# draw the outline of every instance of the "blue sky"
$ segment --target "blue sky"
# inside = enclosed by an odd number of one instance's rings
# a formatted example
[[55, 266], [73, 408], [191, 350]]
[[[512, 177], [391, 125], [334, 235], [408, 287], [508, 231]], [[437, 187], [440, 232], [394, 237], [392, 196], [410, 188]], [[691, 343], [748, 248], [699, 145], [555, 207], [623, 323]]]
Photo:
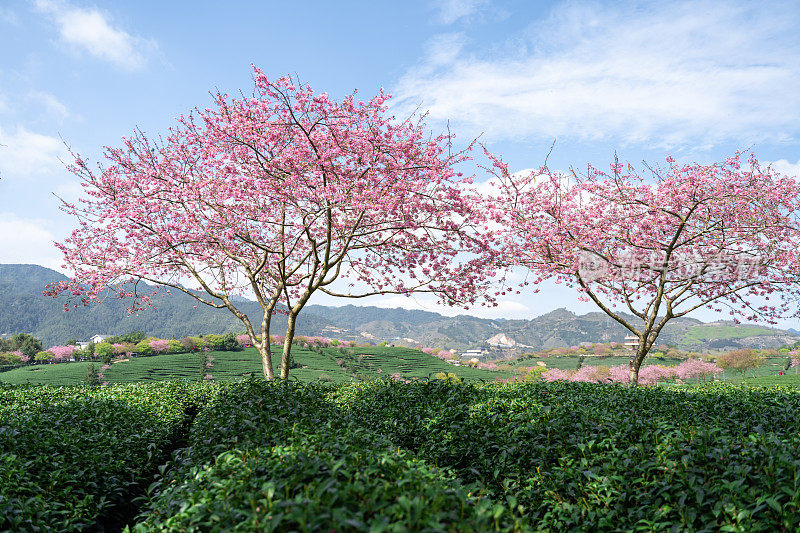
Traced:
[[[747, 148], [786, 173], [800, 174], [800, 9], [796, 2], [571, 2], [464, 0], [429, 2], [226, 2], [95, 2], [73, 0], [2, 0], [0, 10], [0, 262], [26, 262], [57, 268], [61, 261], [51, 241], [66, 237], [74, 222], [59, 211], [55, 195], [73, 199], [80, 189], [59, 160], [66, 156], [62, 140], [81, 153], [97, 160], [104, 145], [115, 145], [136, 126], [153, 135], [164, 131], [178, 115], [210, 102], [209, 91], [250, 91], [252, 62], [273, 78], [290, 72], [319, 90], [341, 97], [356, 89], [367, 97], [383, 86], [394, 95], [394, 110], [399, 116], [418, 107], [429, 110], [429, 125], [438, 130], [447, 122], [464, 143], [478, 135], [515, 170], [540, 166], [553, 140], [557, 141], [549, 162], [555, 168], [607, 164], [616, 152], [626, 161], [662, 161], [668, 152], [681, 160], [712, 162]], [[579, 302], [572, 292], [548, 285], [542, 293], [509, 299], [495, 310], [474, 309], [474, 315], [528, 318], [561, 306], [583, 313], [594, 307]], [[441, 310], [421, 296], [412, 300], [388, 297], [357, 303]], [[782, 325], [800, 327], [797, 320]]]

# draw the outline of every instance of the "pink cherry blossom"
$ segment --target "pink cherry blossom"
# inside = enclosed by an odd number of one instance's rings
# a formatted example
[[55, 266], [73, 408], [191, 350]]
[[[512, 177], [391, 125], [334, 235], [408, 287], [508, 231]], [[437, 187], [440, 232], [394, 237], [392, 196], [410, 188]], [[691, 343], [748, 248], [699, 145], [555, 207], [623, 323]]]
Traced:
[[66, 345], [64, 346], [54, 346], [46, 350], [53, 354], [53, 359], [56, 361], [63, 361], [71, 359], [78, 347], [71, 345]]
[[696, 377], [701, 377], [723, 373], [723, 369], [718, 366], [714, 363], [707, 362], [697, 359], [687, 359], [687, 360], [678, 365], [676, 369], [677, 377], [684, 380]]
[[547, 382], [560, 381], [568, 381], [570, 378], [570, 373], [560, 369], [551, 369], [542, 373], [542, 379]]
[[241, 334], [243, 335], [238, 335], [237, 334], [236, 339], [239, 344], [243, 346], [251, 346], [252, 342], [249, 335], [245, 334]]
[[[585, 174], [563, 174], [544, 167], [531, 172], [511, 174], [506, 163], [493, 156], [490, 170], [499, 184], [495, 194], [482, 199], [491, 219], [502, 228], [495, 246], [497, 262], [506, 267], [524, 266], [530, 273], [523, 284], [535, 287], [548, 279], [575, 288], [582, 299], [593, 302], [640, 341], [629, 366], [630, 382], [639, 383], [643, 363], [666, 323], [702, 307], [727, 313], [735, 319], [775, 321], [780, 317], [800, 317], [800, 186], [797, 180], [761, 165], [753, 156], [745, 163], [739, 153], [718, 164], [680, 164], [668, 157], [666, 169], [646, 165], [644, 174], [614, 161], [607, 172], [590, 167]], [[657, 370], [651, 369], [646, 380], [656, 379]]]
[[[66, 203], [63, 209], [77, 218], [79, 226], [59, 245], [73, 280], [52, 287], [50, 294], [70, 293], [76, 305], [91, 303], [110, 286], [118, 297], [132, 298], [131, 312], [154, 304], [155, 292], [135, 282], [143, 281], [183, 291], [206, 305], [227, 309], [242, 322], [252, 343], [261, 353], [265, 377], [273, 379], [269, 337], [272, 314], [282, 312], [289, 316], [281, 360], [281, 379], [286, 379], [297, 318], [314, 292], [350, 297], [389, 293], [408, 295], [418, 291], [430, 292], [449, 305], [470, 305], [486, 294], [492, 268], [484, 231], [484, 212], [464, 191], [469, 178], [459, 177], [453, 167], [469, 160], [470, 142], [463, 151], [454, 150], [452, 134], [431, 135], [426, 125], [415, 117], [397, 121], [388, 110], [389, 95], [381, 89], [375, 97], [361, 101], [354, 94], [337, 101], [290, 77], [271, 80], [255, 67], [253, 96], [232, 97], [218, 92], [213, 107], [182, 116], [161, 142], [137, 130], [117, 148], [105, 148], [107, 164], [95, 171], [77, 154], [71, 169], [81, 180], [86, 196], [76, 204]], [[264, 313], [254, 324], [233, 298], [246, 293], [255, 297]], [[192, 279], [196, 287], [185, 287], [184, 279]], [[333, 280], [347, 280], [336, 289]]]
[[149, 345], [155, 352], [160, 354], [168, 351], [170, 346], [169, 341], [160, 339], [158, 340], [153, 340], [149, 341]]

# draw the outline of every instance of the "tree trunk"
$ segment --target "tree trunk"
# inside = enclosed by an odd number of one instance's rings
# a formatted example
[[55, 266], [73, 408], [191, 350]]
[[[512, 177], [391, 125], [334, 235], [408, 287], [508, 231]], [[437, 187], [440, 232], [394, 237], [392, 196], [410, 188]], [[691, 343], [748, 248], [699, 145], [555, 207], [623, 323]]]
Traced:
[[637, 366], [633, 360], [629, 371], [629, 383], [632, 388], [638, 386], [639, 368], [638, 364]]
[[271, 381], [275, 379], [272, 362], [270, 336], [269, 334], [273, 307], [269, 306], [264, 312], [262, 319], [261, 329], [262, 331], [260, 352], [262, 360], [262, 369], [266, 380]]
[[267, 339], [262, 339], [261, 347], [259, 351], [262, 359], [262, 369], [265, 379], [269, 381], [274, 380], [274, 373], [272, 363], [271, 351], [269, 338], [267, 335]]
[[646, 351], [646, 346], [644, 338], [640, 338], [634, 357], [630, 360], [629, 379], [629, 384], [632, 388], [638, 386], [639, 373], [641, 365], [647, 353]]
[[283, 349], [280, 370], [280, 379], [286, 381], [288, 377], [292, 343], [295, 334], [296, 314], [290, 311], [287, 327]]

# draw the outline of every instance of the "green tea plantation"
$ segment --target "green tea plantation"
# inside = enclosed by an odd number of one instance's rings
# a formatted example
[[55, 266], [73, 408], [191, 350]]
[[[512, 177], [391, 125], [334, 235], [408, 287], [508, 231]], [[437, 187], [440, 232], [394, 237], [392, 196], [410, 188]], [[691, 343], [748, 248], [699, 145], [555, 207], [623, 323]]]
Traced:
[[[492, 371], [464, 366], [455, 366], [419, 350], [409, 348], [376, 346], [372, 347], [345, 348], [325, 347], [316, 351], [295, 347], [292, 352], [295, 364], [290, 373], [291, 380], [338, 383], [348, 381], [386, 378], [394, 374], [409, 378], [433, 378], [438, 372], [454, 373], [461, 379], [471, 381], [493, 381], [497, 378], [507, 378], [514, 375], [514, 371]], [[103, 381], [109, 384], [147, 382], [175, 379], [202, 380], [208, 374], [216, 382], [233, 381], [252, 375], [262, 375], [261, 357], [255, 349], [247, 348], [241, 351], [214, 351], [204, 354], [170, 354], [115, 360], [103, 374]], [[0, 383], [19, 384], [75, 385], [83, 383], [89, 364], [99, 367], [100, 363], [83, 362], [27, 365], [0, 373]], [[274, 370], [278, 376], [280, 357], [273, 355]], [[205, 360], [210, 360], [210, 367], [205, 367]]]
[[217, 531], [793, 531], [800, 527], [800, 392], [793, 389], [717, 385], [659, 388], [574, 383], [488, 384], [435, 380], [407, 383], [385, 380], [340, 383], [271, 383], [255, 378], [229, 383], [174, 381], [94, 387], [0, 386], [0, 530]]

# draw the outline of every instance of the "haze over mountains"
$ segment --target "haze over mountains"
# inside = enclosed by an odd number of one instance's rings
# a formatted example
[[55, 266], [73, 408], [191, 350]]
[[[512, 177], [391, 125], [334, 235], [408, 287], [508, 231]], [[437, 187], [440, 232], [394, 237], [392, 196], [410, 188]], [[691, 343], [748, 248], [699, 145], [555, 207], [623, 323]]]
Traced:
[[[530, 320], [493, 320], [464, 315], [449, 317], [426, 311], [345, 305], [340, 307], [309, 305], [300, 316], [297, 333], [364, 342], [388, 341], [400, 344], [463, 349], [485, 345], [489, 339], [505, 344], [511, 341], [524, 351], [570, 346], [585, 342], [623, 341], [627, 330], [600, 312], [578, 316], [564, 309], [559, 309]], [[67, 279], [61, 273], [36, 265], [0, 264], [0, 333], [27, 332], [41, 338], [47, 346], [63, 343], [70, 339], [84, 340], [95, 334], [114, 334], [140, 330], [155, 336], [166, 338], [190, 335], [244, 331], [241, 323], [227, 310], [212, 309], [177, 291], [169, 296], [157, 299], [156, 308], [144, 310], [135, 315], [128, 315], [125, 301], [109, 298], [95, 305], [63, 312], [63, 301], [44, 296], [41, 292], [47, 284]], [[698, 320], [685, 318], [673, 321], [662, 333], [658, 342], [696, 349], [748, 346], [757, 347], [777, 347], [800, 340], [796, 332], [753, 325], [738, 325], [728, 322], [703, 323]], [[260, 317], [260, 307], [254, 302], [241, 300], [241, 308], [252, 318]], [[273, 319], [272, 334], [282, 334], [286, 324], [285, 316], [277, 315]]]

